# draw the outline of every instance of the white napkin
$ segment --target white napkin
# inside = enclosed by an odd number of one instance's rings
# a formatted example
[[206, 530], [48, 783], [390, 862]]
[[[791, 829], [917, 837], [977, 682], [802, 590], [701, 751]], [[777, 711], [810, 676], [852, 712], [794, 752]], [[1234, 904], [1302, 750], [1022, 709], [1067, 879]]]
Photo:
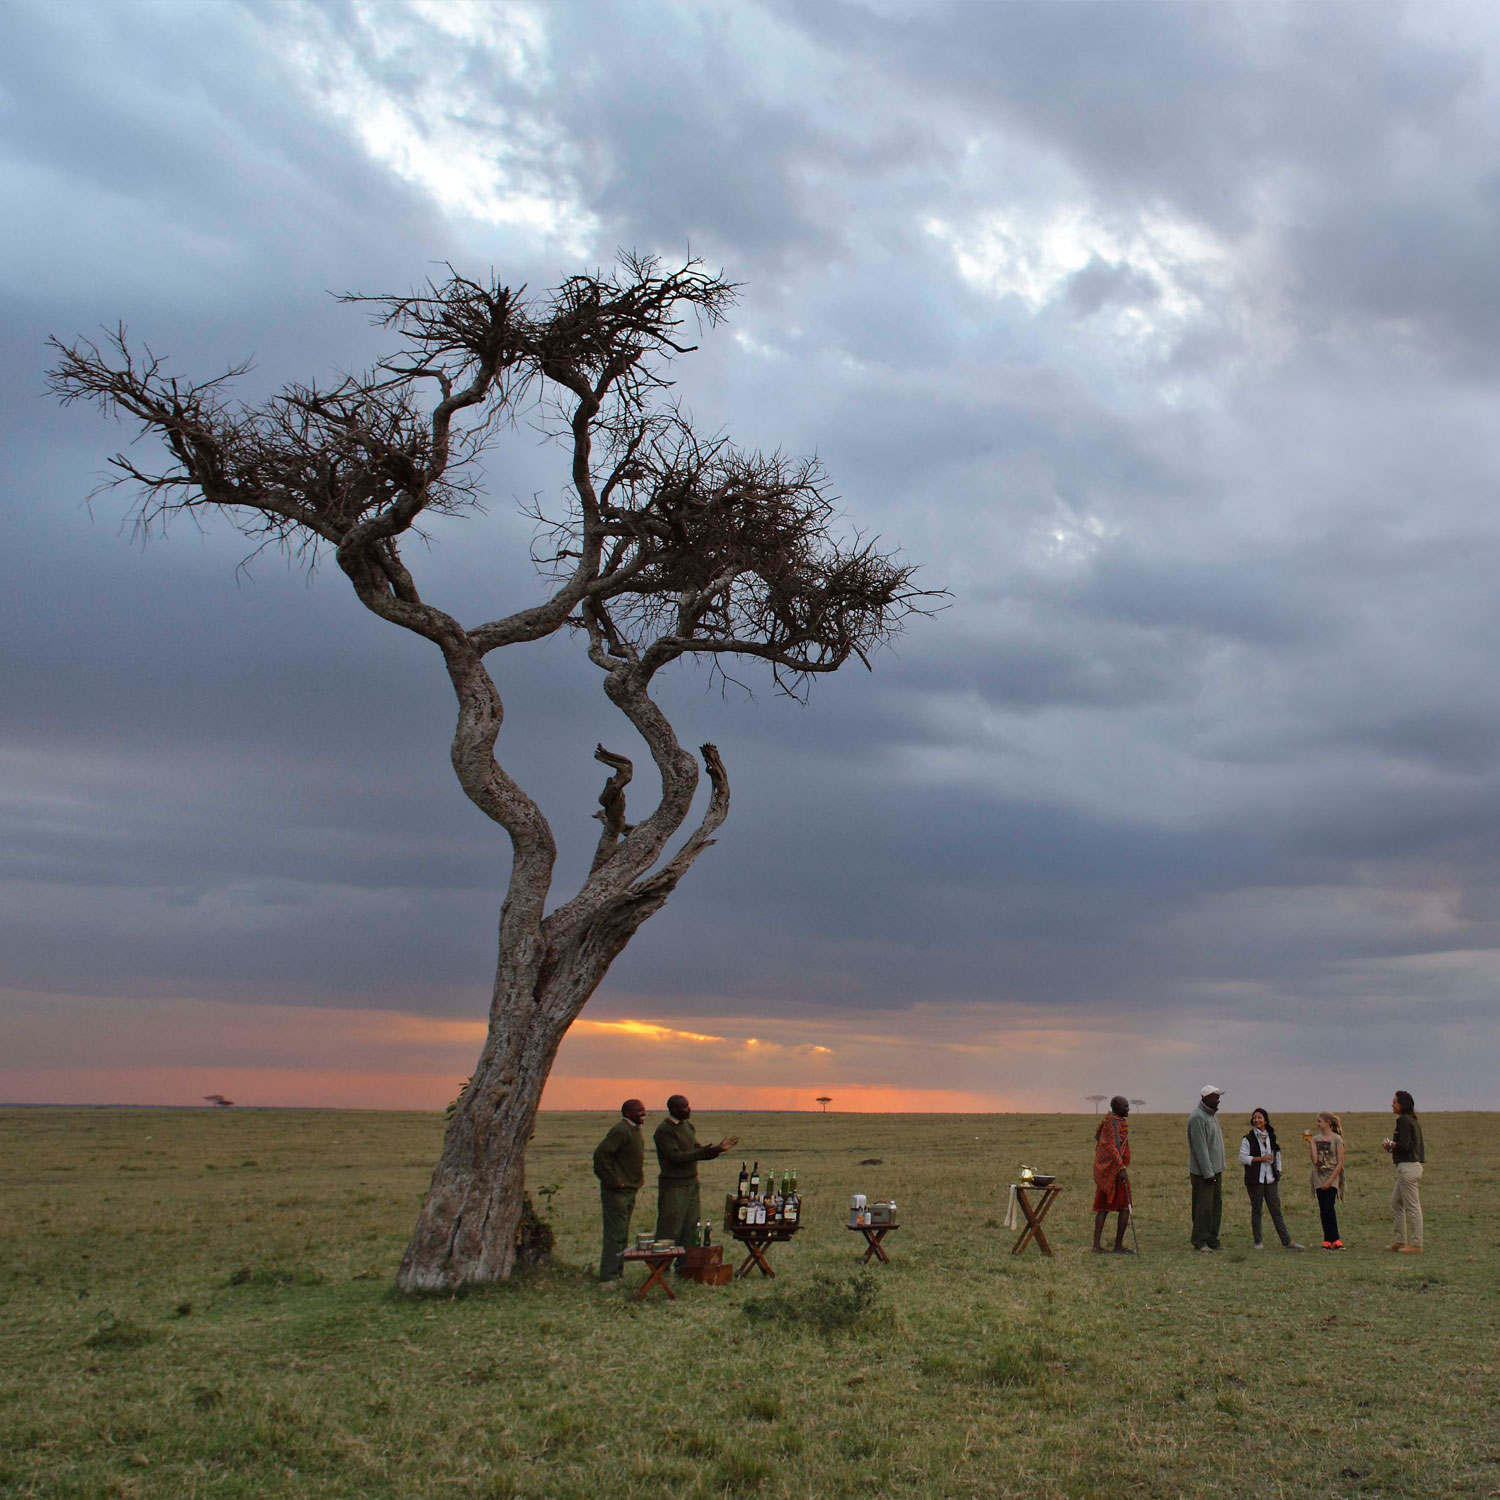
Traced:
[[1019, 1208], [1016, 1187], [1013, 1183], [1010, 1188], [1007, 1213], [1003, 1222], [1006, 1229], [1013, 1230], [1018, 1229], [1019, 1219]]

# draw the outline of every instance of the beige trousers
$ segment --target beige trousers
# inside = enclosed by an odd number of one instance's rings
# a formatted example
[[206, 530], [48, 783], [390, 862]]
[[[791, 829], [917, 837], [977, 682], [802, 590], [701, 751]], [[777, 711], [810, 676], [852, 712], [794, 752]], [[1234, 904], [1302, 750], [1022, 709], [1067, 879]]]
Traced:
[[1420, 1201], [1419, 1186], [1424, 1166], [1416, 1161], [1395, 1163], [1395, 1180], [1391, 1201], [1394, 1239], [1403, 1243], [1419, 1247], [1423, 1245], [1423, 1215]]

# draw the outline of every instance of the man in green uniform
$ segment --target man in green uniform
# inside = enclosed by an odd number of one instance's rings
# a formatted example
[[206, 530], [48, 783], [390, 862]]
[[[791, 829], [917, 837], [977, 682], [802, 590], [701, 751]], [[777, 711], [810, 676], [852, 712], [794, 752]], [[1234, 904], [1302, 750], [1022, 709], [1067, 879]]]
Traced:
[[593, 1169], [600, 1182], [603, 1234], [599, 1279], [602, 1288], [618, 1285], [623, 1269], [623, 1253], [628, 1243], [629, 1227], [637, 1193], [644, 1182], [644, 1141], [642, 1125], [646, 1112], [645, 1104], [638, 1099], [627, 1099], [621, 1107], [621, 1119], [615, 1122], [593, 1153]]
[[668, 1115], [655, 1129], [654, 1140], [659, 1162], [659, 1199], [655, 1238], [685, 1246], [689, 1244], [695, 1224], [702, 1218], [697, 1167], [698, 1161], [714, 1159], [738, 1143], [738, 1137], [730, 1136], [711, 1146], [698, 1146], [688, 1099], [679, 1094], [667, 1100]]

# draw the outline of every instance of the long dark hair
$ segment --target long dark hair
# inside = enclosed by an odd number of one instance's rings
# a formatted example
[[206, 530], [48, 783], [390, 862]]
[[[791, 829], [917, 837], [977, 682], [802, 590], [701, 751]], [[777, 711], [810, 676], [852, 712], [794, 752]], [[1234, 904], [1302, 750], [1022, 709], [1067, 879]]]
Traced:
[[1260, 1114], [1265, 1118], [1270, 1147], [1273, 1156], [1279, 1152], [1279, 1145], [1274, 1127], [1268, 1112], [1262, 1108], [1257, 1108], [1252, 1113], [1248, 1134], [1253, 1133], [1253, 1119], [1255, 1114]]
[[1413, 1096], [1405, 1090], [1396, 1090], [1394, 1097], [1402, 1108], [1402, 1112], [1407, 1115], [1415, 1115], [1415, 1109]]

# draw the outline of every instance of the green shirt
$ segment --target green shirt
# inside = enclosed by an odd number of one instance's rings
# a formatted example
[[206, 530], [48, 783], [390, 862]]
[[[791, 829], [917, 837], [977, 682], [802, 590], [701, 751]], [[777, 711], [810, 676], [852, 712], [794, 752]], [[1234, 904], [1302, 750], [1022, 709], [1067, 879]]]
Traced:
[[606, 1187], [615, 1190], [639, 1190], [644, 1182], [644, 1140], [642, 1128], [621, 1116], [614, 1124], [595, 1150], [593, 1156], [594, 1173]]
[[670, 1116], [661, 1120], [654, 1133], [654, 1140], [659, 1162], [660, 1178], [667, 1181], [697, 1181], [697, 1162], [717, 1158], [721, 1153], [717, 1146], [701, 1146], [697, 1145], [695, 1128], [690, 1120], [677, 1120]]

